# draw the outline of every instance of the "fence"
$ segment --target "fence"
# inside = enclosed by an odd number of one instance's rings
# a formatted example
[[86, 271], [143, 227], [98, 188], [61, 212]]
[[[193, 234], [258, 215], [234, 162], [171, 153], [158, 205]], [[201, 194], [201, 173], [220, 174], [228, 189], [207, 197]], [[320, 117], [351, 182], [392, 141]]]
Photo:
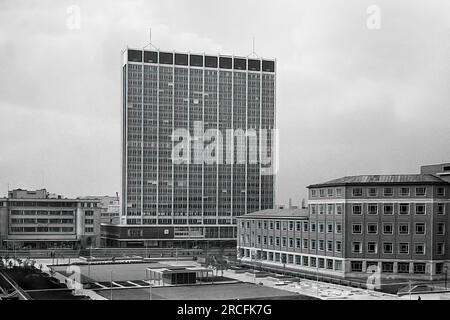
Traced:
[[[166, 248], [94, 248], [90, 249], [80, 249], [82, 250], [64, 249], [32, 250], [0, 250], [0, 257], [21, 258], [38, 258], [42, 259], [49, 258], [63, 258], [90, 257], [107, 258], [128, 256], [153, 257], [179, 257], [188, 256], [192, 257], [197, 256], [203, 256], [206, 252], [201, 249], [188, 249]], [[234, 249], [209, 248], [207, 252], [208, 255], [217, 255], [221, 254], [226, 255], [233, 255], [237, 252]]]

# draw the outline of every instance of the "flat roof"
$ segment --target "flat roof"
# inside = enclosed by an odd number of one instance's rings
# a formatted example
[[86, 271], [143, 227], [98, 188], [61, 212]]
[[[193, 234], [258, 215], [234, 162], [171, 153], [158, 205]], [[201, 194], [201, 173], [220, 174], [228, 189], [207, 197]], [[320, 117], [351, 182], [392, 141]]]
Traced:
[[169, 268], [147, 268], [147, 270], [157, 272], [164, 274], [174, 274], [191, 273], [202, 272], [213, 273], [213, 270], [206, 268], [173, 268], [175, 269]]
[[[152, 287], [152, 300], [226, 300], [249, 299], [281, 299], [316, 300], [318, 299], [285, 290], [265, 286], [261, 286], [250, 283], [238, 283], [222, 284], [216, 283], [213, 285], [204, 284], [200, 285], [185, 285], [158, 287]], [[96, 293], [108, 299], [112, 294], [113, 300], [149, 300], [149, 290], [146, 288], [121, 288], [110, 290], [96, 290]]]
[[241, 56], [225, 54], [214, 54], [198, 53], [167, 51], [163, 51], [158, 49], [148, 50], [145, 48], [128, 48], [122, 52], [125, 63], [146, 63], [158, 65], [170, 65], [182, 67], [189, 67], [208, 68], [226, 70], [254, 71], [274, 74], [276, 71], [276, 59], [270, 59], [257, 56], [253, 57], [249, 56]]
[[0, 198], [1, 201], [5, 201], [26, 202], [77, 202], [75, 203], [84, 202], [99, 202], [102, 200], [98, 199], [90, 199], [70, 198], [12, 198], [2, 197], [4, 198]]
[[249, 218], [254, 219], [308, 219], [309, 215], [307, 208], [296, 208], [294, 209], [269, 209], [258, 211], [240, 216], [236, 217], [239, 219], [245, 219]]

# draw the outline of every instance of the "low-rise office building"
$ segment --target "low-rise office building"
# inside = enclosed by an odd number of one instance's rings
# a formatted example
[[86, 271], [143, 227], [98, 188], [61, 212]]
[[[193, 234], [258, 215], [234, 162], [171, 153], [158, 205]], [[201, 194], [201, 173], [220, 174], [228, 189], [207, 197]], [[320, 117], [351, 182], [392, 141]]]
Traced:
[[283, 267], [341, 277], [361, 277], [373, 272], [379, 272], [394, 277], [420, 278], [433, 279], [442, 277], [449, 262], [449, 241], [450, 183], [433, 174], [420, 174], [416, 175], [372, 175], [347, 177], [309, 186], [308, 209], [275, 210], [266, 210], [238, 217], [238, 255], [246, 262]]
[[59, 196], [49, 194], [45, 189], [32, 191], [17, 189], [8, 192], [8, 198], [0, 198], [0, 247], [7, 248], [45, 249], [50, 248], [83, 248], [91, 246], [100, 246], [100, 208], [98, 199], [69, 199]]
[[120, 223], [120, 203], [118, 195], [114, 196], [90, 196], [80, 198], [82, 199], [95, 199], [100, 201], [98, 205], [100, 209], [101, 215], [101, 223], [108, 224], [116, 225]]

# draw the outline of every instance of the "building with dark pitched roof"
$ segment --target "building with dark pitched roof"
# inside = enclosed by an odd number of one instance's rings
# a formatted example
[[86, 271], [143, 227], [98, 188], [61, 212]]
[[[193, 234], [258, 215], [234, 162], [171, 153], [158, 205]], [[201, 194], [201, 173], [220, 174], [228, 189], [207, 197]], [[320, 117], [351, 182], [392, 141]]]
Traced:
[[[239, 217], [238, 252], [243, 261], [260, 263], [269, 266], [288, 267], [294, 270], [317, 273], [324, 275], [342, 277], [367, 277], [376, 272], [384, 276], [394, 278], [417, 278], [434, 279], [443, 277], [449, 258], [450, 237], [448, 237], [450, 204], [450, 183], [437, 174], [431, 174], [428, 169], [422, 169], [422, 174], [400, 175], [368, 175], [350, 176], [308, 186], [309, 191], [308, 210], [268, 210], [257, 212]], [[437, 171], [443, 172], [440, 166]]]

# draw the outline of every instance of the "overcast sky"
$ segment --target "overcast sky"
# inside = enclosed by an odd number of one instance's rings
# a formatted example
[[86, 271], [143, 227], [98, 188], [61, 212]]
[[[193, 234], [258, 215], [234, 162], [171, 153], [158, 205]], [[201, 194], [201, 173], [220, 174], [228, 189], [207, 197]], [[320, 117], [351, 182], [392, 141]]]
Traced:
[[[347, 175], [366, 174], [417, 173], [420, 165], [450, 161], [450, 4], [449, 0], [417, 1], [344, 0], [274, 1], [218, 1], [214, 0], [166, 1], [36, 1], [0, 0], [0, 194], [5, 194], [9, 183], [10, 188], [46, 188], [51, 192], [72, 196], [91, 195], [113, 195], [120, 190], [120, 90], [121, 50], [127, 47], [141, 47], [148, 42], [148, 29], [152, 27], [153, 42], [159, 49], [246, 55], [252, 52], [252, 37], [256, 37], [256, 52], [261, 56], [277, 59], [277, 123], [280, 133], [280, 167], [277, 179], [277, 203], [286, 203], [291, 196], [299, 204], [307, 185]], [[374, 16], [366, 11], [369, 5], [377, 5], [381, 11], [380, 29], [368, 29], [367, 19]], [[80, 29], [73, 29], [73, 14], [67, 11], [72, 4], [80, 8]]]

